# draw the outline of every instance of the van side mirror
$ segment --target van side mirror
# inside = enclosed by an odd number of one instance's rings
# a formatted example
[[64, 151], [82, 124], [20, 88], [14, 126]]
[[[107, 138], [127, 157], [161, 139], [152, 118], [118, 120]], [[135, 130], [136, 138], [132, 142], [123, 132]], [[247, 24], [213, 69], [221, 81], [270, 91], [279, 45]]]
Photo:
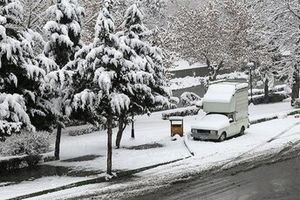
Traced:
[[229, 118], [229, 122], [232, 123], [234, 122], [234, 119], [233, 118]]

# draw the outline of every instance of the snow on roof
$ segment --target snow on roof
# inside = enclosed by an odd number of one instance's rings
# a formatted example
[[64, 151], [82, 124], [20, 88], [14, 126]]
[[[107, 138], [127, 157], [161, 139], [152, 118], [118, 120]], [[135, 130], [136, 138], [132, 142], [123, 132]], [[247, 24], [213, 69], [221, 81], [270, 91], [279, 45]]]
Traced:
[[231, 100], [236, 90], [244, 88], [248, 88], [248, 84], [247, 83], [229, 82], [220, 82], [222, 83], [213, 84], [209, 86], [208, 90], [203, 99], [203, 102], [213, 102], [226, 103], [230, 103]]
[[197, 125], [194, 125], [190, 128], [194, 129], [207, 130], [217, 130], [221, 129], [230, 125], [230, 123], [228, 117], [224, 115], [220, 114], [209, 114], [207, 115], [201, 119]]

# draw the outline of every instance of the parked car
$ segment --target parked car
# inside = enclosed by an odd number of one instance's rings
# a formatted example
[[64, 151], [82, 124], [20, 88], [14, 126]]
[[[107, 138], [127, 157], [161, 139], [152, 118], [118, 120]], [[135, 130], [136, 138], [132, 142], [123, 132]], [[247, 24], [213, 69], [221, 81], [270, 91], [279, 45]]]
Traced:
[[244, 134], [245, 129], [249, 127], [248, 108], [248, 84], [243, 82], [221, 81], [222, 82], [217, 82], [210, 85], [207, 92], [204, 97], [202, 103], [203, 109], [207, 114], [199, 121], [191, 127], [192, 136], [194, 139], [205, 140], [214, 140], [223, 141], [227, 138], [240, 134]]

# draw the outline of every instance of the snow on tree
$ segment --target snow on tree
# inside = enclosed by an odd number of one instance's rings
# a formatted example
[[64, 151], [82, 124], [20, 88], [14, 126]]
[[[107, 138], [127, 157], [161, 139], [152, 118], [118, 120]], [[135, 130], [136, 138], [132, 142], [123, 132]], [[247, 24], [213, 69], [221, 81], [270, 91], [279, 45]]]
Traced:
[[53, 1], [54, 0], [22, 0], [22, 2], [24, 10], [24, 18], [23, 22], [25, 22], [21, 24], [21, 26], [27, 29], [29, 29], [40, 32], [41, 34], [43, 26], [46, 23], [47, 19], [45, 13], [48, 7], [49, 8], [50, 7]]
[[39, 55], [38, 57], [40, 65], [47, 73], [45, 77], [45, 82], [44, 86], [48, 92], [47, 97], [51, 99], [50, 104], [52, 108], [52, 113], [54, 113], [56, 117], [57, 130], [55, 150], [55, 155], [56, 159], [59, 159], [59, 150], [61, 134], [61, 131], [64, 126], [64, 122], [71, 112], [71, 108], [69, 104], [73, 92], [71, 86], [74, 72], [69, 68], [68, 63], [74, 60], [75, 53], [82, 47], [81, 34], [82, 17], [84, 16], [84, 9], [79, 4], [77, 0], [57, 0], [57, 3], [48, 8], [47, 12], [50, 19], [44, 27], [45, 32], [48, 37], [48, 41], [45, 45], [43, 54]]
[[[123, 18], [124, 14], [128, 7], [134, 3], [139, 3], [141, 10], [148, 16], [145, 20], [145, 24], [152, 29], [159, 29], [165, 25], [167, 12], [167, 6], [170, 1], [168, 0], [138, 0], [140, 1], [132, 0], [119, 0], [111, 2], [115, 8], [111, 11], [114, 16], [114, 20], [118, 30], [120, 24], [123, 22]], [[86, 9], [86, 17], [84, 23], [84, 30], [83, 37], [85, 42], [91, 42], [93, 39], [94, 27], [97, 20], [98, 15], [98, 11], [102, 4], [104, 0], [98, 1], [100, 0], [82, 0], [83, 5]]]
[[[36, 60], [34, 59], [33, 40], [39, 37], [38, 34], [30, 30], [21, 32], [16, 29], [17, 25], [21, 23], [23, 9], [21, 3], [16, 0], [7, 0], [3, 1], [0, 1], [0, 53], [0, 86], [1, 90], [0, 97], [0, 120], [1, 128], [0, 135], [7, 135], [19, 130], [24, 127], [34, 131], [35, 127], [31, 124], [38, 125], [34, 119], [45, 116], [45, 111], [41, 102], [40, 94], [41, 92], [40, 87], [43, 81], [45, 75], [45, 71], [38, 67]], [[31, 38], [27, 36], [31, 34]]]
[[115, 33], [115, 28], [113, 19], [110, 13], [111, 5], [111, 1], [105, 1], [102, 9], [99, 14], [95, 28], [95, 38], [90, 52], [85, 56], [88, 63], [88, 66], [80, 65], [79, 66], [78, 72], [83, 78], [89, 76], [85, 85], [86, 88], [82, 91], [75, 95], [73, 105], [76, 108], [91, 108], [86, 111], [95, 111], [99, 121], [104, 118], [107, 130], [107, 137], [108, 135], [107, 146], [108, 150], [107, 155], [107, 174], [112, 175], [112, 132], [113, 120], [124, 111], [127, 110], [131, 100], [122, 91], [122, 87], [126, 86], [125, 82], [128, 77], [126, 71], [126, 67], [134, 66], [125, 60], [123, 53], [119, 48], [119, 39]]
[[202, 8], [196, 8], [192, 9], [185, 7], [183, 7], [178, 10], [173, 18], [171, 28], [173, 34], [167, 46], [171, 50], [177, 52], [187, 58], [191, 58], [201, 62], [205, 62], [209, 69], [210, 80], [215, 80], [217, 75], [220, 70], [226, 68], [237, 69], [245, 58], [247, 54], [247, 34], [248, 30], [251, 26], [251, 18], [244, 5], [244, 4], [234, 0], [228, 0], [224, 2], [212, 1], [209, 5]]
[[[108, 149], [107, 160], [107, 173], [112, 175], [112, 126], [114, 122], [120, 122], [119, 119], [127, 119], [129, 112], [131, 115], [132, 107], [138, 99], [144, 103], [148, 99], [149, 105], [156, 104], [168, 104], [168, 98], [158, 94], [161, 90], [166, 91], [162, 86], [164, 70], [158, 48], [153, 47], [139, 38], [143, 36], [143, 28], [139, 19], [131, 21], [129, 17], [125, 25], [127, 30], [116, 32], [114, 20], [111, 13], [112, 4], [111, 1], [105, 1], [102, 9], [98, 17], [95, 29], [95, 35], [94, 42], [90, 45], [84, 46], [76, 55], [73, 65], [78, 67], [75, 75], [76, 79], [81, 81], [75, 82], [75, 89], [78, 93], [74, 96], [73, 105], [76, 109], [88, 111], [87, 116], [90, 116], [101, 123], [104, 122], [107, 129], [108, 142], [107, 145]], [[136, 7], [132, 7], [133, 11], [137, 11]], [[147, 106], [141, 109], [147, 110]], [[124, 125], [120, 123], [119, 126]]]
[[201, 100], [201, 98], [196, 94], [192, 92], [184, 92], [180, 97], [180, 99], [181, 103], [185, 106], [189, 106], [198, 105]]
[[[172, 105], [169, 101], [170, 93], [166, 88], [166, 71], [163, 65], [162, 56], [162, 51], [158, 48], [151, 45], [147, 38], [149, 36], [149, 32], [143, 23], [143, 13], [138, 9], [137, 4], [134, 4], [129, 7], [125, 13], [123, 25], [122, 25], [125, 29], [124, 33], [119, 33], [122, 44], [130, 48], [130, 52], [127, 52], [126, 59], [130, 60], [135, 66], [133, 70], [128, 72], [134, 83], [128, 89], [124, 91], [131, 101], [128, 112], [124, 112], [119, 117], [117, 138], [116, 141], [116, 145], [119, 149], [123, 132], [125, 129], [129, 121], [129, 116], [131, 116], [132, 127], [134, 126], [134, 115], [146, 113], [150, 113], [154, 109], [161, 107], [167, 108]], [[132, 137], [134, 138], [134, 129], [132, 128]]]
[[81, 42], [81, 22], [84, 15], [84, 9], [79, 4], [76, 0], [58, 0], [56, 4], [48, 8], [47, 12], [52, 20], [48, 21], [44, 27], [49, 40], [46, 45], [44, 51], [45, 55], [49, 58], [53, 58], [57, 65], [62, 69], [69, 61], [74, 59], [74, 55], [77, 50], [79, 50], [82, 45]]
[[291, 86], [292, 86], [292, 104], [299, 96], [299, 87], [300, 83], [299, 72], [299, 40], [299, 36], [300, 14], [299, 16], [300, 9], [300, 5], [298, 1], [292, 0], [290, 1], [256, 1], [249, 3], [249, 5], [258, 18], [259, 16], [259, 21], [255, 20], [260, 24], [260, 29], [262, 33], [262, 37], [266, 40], [267, 47], [274, 56], [273, 57], [274, 66], [272, 67], [275, 74], [278, 79], [283, 80]]

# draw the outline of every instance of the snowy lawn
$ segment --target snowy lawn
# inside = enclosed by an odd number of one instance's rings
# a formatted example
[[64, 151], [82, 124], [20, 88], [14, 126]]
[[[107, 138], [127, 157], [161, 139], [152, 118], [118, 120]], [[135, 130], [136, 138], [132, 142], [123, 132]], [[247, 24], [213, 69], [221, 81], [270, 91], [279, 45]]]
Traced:
[[[198, 172], [210, 166], [216, 162], [222, 162], [236, 158], [246, 153], [250, 155], [254, 152], [261, 151], [267, 151], [271, 149], [279, 149], [288, 142], [300, 140], [300, 134], [298, 134], [300, 127], [293, 128], [286, 134], [278, 136], [283, 131], [291, 127], [295, 124], [300, 123], [300, 119], [289, 117], [289, 118], [274, 120], [254, 125], [247, 130], [244, 136], [233, 138], [222, 143], [194, 141], [189, 139], [187, 142], [189, 148], [195, 153], [194, 157], [177, 162], [173, 164], [140, 173], [138, 174], [143, 177], [151, 177], [149, 181], [160, 180], [164, 177], [175, 177], [185, 172], [189, 173]], [[170, 134], [170, 126], [169, 121], [165, 121], [161, 119], [162, 112], [158, 112], [149, 116], [141, 116], [137, 118], [135, 131], [136, 135], [136, 139], [132, 140], [130, 137], [130, 127], [126, 128], [122, 144], [122, 149], [113, 149], [113, 168], [118, 171], [122, 170], [135, 169], [188, 157], [190, 154], [182, 139], [175, 141], [171, 141]], [[61, 147], [61, 161], [55, 161], [47, 163], [48, 165], [69, 167], [74, 170], [98, 171], [100, 176], [105, 171], [106, 165], [106, 133], [103, 131], [86, 135], [78, 136], [73, 136], [63, 135]], [[18, 184], [2, 187], [0, 195], [1, 199], [51, 188], [63, 184], [67, 184], [84, 179], [88, 179], [96, 176], [90, 176], [85, 178], [63, 176], [57, 177], [57, 185], [53, 184], [46, 184], [50, 178], [55, 184], [55, 177], [47, 177], [30, 181], [25, 181]], [[282, 115], [288, 111], [292, 110], [288, 102], [274, 104], [254, 106], [250, 106], [250, 118], [262, 117], [271, 115]], [[205, 114], [201, 111], [198, 116], [190, 116], [184, 118], [184, 130], [187, 135], [190, 131], [191, 125], [196, 123]], [[141, 146], [146, 144], [155, 148], [140, 149]], [[85, 156], [90, 156], [90, 159], [79, 159]], [[13, 190], [22, 192], [12, 193]], [[96, 186], [94, 190], [100, 189]], [[26, 193], [23, 188], [27, 188]]]

